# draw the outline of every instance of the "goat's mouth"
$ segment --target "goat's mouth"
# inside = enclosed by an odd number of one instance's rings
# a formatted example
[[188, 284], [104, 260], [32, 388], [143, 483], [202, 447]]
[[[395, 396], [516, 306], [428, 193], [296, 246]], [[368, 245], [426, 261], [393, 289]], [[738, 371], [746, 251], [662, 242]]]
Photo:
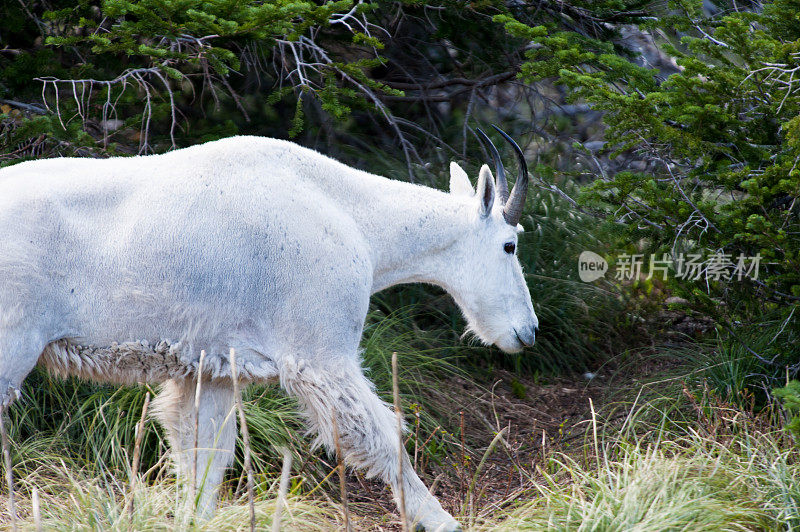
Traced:
[[516, 339], [523, 348], [526, 345], [524, 341], [520, 338], [519, 333], [515, 328], [514, 331]]
[[528, 330], [523, 336], [521, 336], [518, 329], [514, 329], [517, 341], [518, 341], [525, 347], [533, 347], [535, 343], [536, 334], [539, 328], [535, 326], [533, 328]]
[[519, 337], [516, 331], [511, 334], [507, 334], [497, 339], [494, 343], [498, 348], [507, 353], [518, 353], [526, 346]]

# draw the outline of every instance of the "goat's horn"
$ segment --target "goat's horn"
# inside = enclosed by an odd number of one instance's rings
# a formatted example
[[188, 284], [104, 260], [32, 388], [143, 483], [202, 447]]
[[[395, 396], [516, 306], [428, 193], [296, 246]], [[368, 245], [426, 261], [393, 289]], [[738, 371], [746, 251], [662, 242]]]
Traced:
[[509, 194], [508, 185], [501, 157], [497, 149], [486, 134], [479, 128], [476, 129], [479, 139], [484, 145], [484, 146], [489, 152], [496, 169], [496, 186], [499, 196], [502, 201], [503, 205], [509, 200]]
[[529, 180], [527, 165], [522, 150], [513, 139], [496, 125], [491, 126], [498, 131], [513, 148], [517, 156], [519, 167], [519, 175], [510, 194], [510, 196], [504, 207], [503, 212], [504, 217], [507, 223], [513, 226], [517, 225], [521, 217], [527, 193]]

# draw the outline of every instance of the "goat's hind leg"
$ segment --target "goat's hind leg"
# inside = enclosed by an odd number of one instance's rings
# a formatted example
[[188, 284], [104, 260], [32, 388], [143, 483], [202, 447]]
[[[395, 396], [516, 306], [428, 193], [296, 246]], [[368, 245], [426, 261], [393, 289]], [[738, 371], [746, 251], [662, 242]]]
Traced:
[[13, 493], [13, 482], [11, 470], [11, 461], [5, 416], [8, 408], [15, 399], [19, 398], [22, 381], [34, 367], [45, 346], [36, 334], [27, 333], [6, 328], [0, 328], [0, 436], [4, 466], [6, 470], [6, 481], [9, 492], [8, 508], [14, 522], [16, 518]]
[[[197, 421], [195, 417], [195, 404], [196, 382], [192, 379], [179, 380], [168, 380], [154, 402], [154, 413], [165, 428], [169, 441], [178, 479], [189, 483], [194, 472], [197, 501], [197, 514], [203, 518], [210, 518], [215, 511], [219, 486], [223, 480], [225, 471], [232, 464], [236, 435], [236, 418], [233, 411], [233, 392], [229, 381], [223, 380], [215, 381], [203, 380]], [[195, 432], [198, 439], [195, 447]]]
[[14, 328], [3, 328], [0, 323], [0, 410], [5, 411], [15, 399], [19, 398], [22, 382], [35, 366], [46, 345], [40, 334], [30, 331], [26, 331]]

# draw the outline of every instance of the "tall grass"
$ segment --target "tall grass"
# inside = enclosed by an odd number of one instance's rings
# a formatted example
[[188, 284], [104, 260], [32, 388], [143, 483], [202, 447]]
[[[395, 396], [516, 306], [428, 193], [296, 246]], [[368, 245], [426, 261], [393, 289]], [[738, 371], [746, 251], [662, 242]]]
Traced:
[[[520, 236], [518, 254], [524, 269], [540, 325], [540, 332], [536, 345], [524, 359], [514, 362], [517, 371], [581, 372], [594, 368], [618, 349], [631, 344], [635, 310], [627, 292], [613, 282], [613, 272], [607, 272], [606, 277], [591, 283], [582, 282], [578, 275], [578, 258], [582, 251], [592, 251], [602, 256], [609, 256], [613, 239], [611, 232], [595, 218], [581, 213], [561, 197], [547, 190], [533, 188], [529, 194], [526, 213], [521, 222], [526, 229]], [[572, 182], [563, 182], [558, 186], [576, 196], [578, 188]]]
[[729, 397], [741, 404], [755, 400], [760, 406], [770, 401], [772, 389], [785, 385], [787, 380], [796, 378], [800, 373], [800, 316], [787, 309], [780, 309], [754, 319], [750, 322], [720, 333], [712, 348], [699, 352], [706, 354], [698, 361], [709, 368], [703, 373], [711, 386], [721, 395]]
[[[718, 406], [706, 412], [712, 425], [725, 426], [724, 431], [706, 432], [701, 422], [679, 428], [669, 419], [659, 418], [664, 406], [657, 401], [637, 408], [623, 425], [613, 424], [590, 432], [583, 454], [552, 453], [531, 475], [533, 486], [526, 496], [501, 522], [486, 523], [486, 529], [576, 531], [648, 531], [683, 530], [692, 531], [799, 530], [800, 524], [800, 448], [787, 443], [787, 434], [769, 420], [757, 417], [732, 405]], [[631, 424], [634, 419], [655, 421], [648, 430], [643, 430], [643, 423]]]
[[[37, 457], [44, 451], [78, 467], [105, 470], [123, 471], [130, 464], [136, 427], [148, 389], [144, 387], [119, 387], [94, 384], [71, 378], [65, 380], [50, 376], [42, 370], [36, 369], [23, 383], [22, 398], [14, 403], [10, 410], [15, 467], [23, 467], [30, 456]], [[148, 468], [153, 466], [166, 446], [159, 430], [153, 430], [153, 422], [149, 420], [142, 444], [143, 467]]]
[[786, 385], [788, 380], [796, 379], [800, 373], [800, 318], [786, 309], [753, 318], [749, 323], [740, 323], [730, 329], [721, 327], [706, 337], [698, 340], [689, 338], [661, 347], [627, 351], [614, 358], [621, 375], [638, 370], [636, 365], [649, 358], [662, 361], [669, 359], [670, 373], [664, 375], [658, 391], [663, 395], [665, 386], [680, 395], [680, 385], [685, 381], [691, 383], [690, 389], [698, 392], [699, 401], [729, 402], [748, 410], [765, 408], [773, 402], [773, 390]]

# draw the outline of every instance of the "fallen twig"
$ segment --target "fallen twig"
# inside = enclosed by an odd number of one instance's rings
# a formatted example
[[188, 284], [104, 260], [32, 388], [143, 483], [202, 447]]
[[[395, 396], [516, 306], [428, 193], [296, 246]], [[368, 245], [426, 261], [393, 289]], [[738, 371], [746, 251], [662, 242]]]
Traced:
[[17, 528], [17, 518], [15, 506], [15, 501], [13, 481], [13, 475], [11, 465], [10, 448], [4, 419], [5, 413], [5, 409], [0, 410], [0, 440], [2, 443], [2, 448], [3, 456], [6, 472], [5, 476], [9, 494], [8, 497], [8, 507], [11, 520], [12, 531], [16, 532]]
[[192, 467], [190, 481], [190, 500], [194, 507], [196, 498], [198, 454], [199, 426], [199, 410], [202, 387], [202, 376], [204, 361], [206, 354], [206, 350], [201, 350], [197, 373], [197, 379], [194, 406], [194, 430]]
[[403, 420], [402, 411], [400, 405], [398, 375], [397, 352], [392, 352], [392, 376], [394, 405], [397, 422], [398, 452], [398, 485], [399, 507], [401, 522], [401, 527], [404, 532], [408, 531], [408, 525], [406, 513], [404, 487], [403, 462], [403, 454], [404, 450], [402, 432]]
[[345, 466], [340, 441], [338, 426], [336, 419], [336, 412], [332, 409], [333, 434], [337, 459], [337, 468], [339, 473], [340, 487], [340, 496], [342, 504], [345, 524], [345, 530], [348, 532], [352, 531], [351, 527], [349, 513], [347, 492], [345, 472]]
[[139, 464], [141, 453], [141, 448], [144, 432], [144, 426], [150, 401], [150, 394], [149, 390], [146, 394], [139, 423], [137, 425], [131, 470], [130, 491], [130, 497], [127, 503], [128, 511], [132, 514], [134, 510], [134, 496], [138, 475]]
[[250, 528], [251, 532], [255, 532], [255, 514], [254, 485], [251, 460], [251, 452], [249, 434], [243, 407], [241, 395], [238, 383], [238, 373], [235, 354], [235, 349], [231, 347], [230, 352], [231, 373], [233, 384], [234, 396], [239, 416], [240, 424], [240, 429], [242, 436], [244, 451], [244, 466], [247, 476], [247, 488], [250, 516]]

